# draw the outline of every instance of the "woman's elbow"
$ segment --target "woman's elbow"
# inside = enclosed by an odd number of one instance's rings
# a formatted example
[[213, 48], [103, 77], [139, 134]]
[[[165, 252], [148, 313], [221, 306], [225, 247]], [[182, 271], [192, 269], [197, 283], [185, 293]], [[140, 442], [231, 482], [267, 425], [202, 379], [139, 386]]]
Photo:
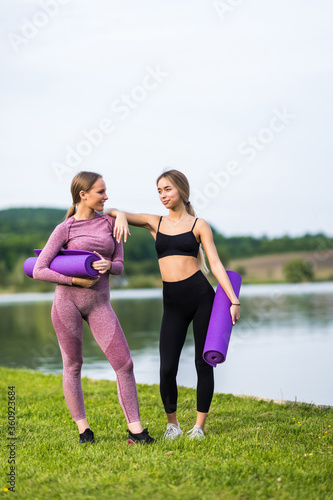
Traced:
[[33, 279], [40, 279], [40, 269], [36, 268], [36, 265], [33, 270], [32, 275]]
[[121, 275], [123, 273], [124, 269], [124, 265], [120, 266], [119, 265], [119, 269], [118, 267], [113, 274], [116, 275]]
[[38, 264], [38, 259], [33, 269], [32, 275], [34, 279], [41, 280], [45, 280], [45, 274], [49, 269], [48, 267], [44, 265]]
[[216, 276], [216, 272], [217, 273], [222, 269], [220, 268], [225, 268], [220, 260], [218, 260], [211, 263], [210, 262], [210, 266], [212, 274]]

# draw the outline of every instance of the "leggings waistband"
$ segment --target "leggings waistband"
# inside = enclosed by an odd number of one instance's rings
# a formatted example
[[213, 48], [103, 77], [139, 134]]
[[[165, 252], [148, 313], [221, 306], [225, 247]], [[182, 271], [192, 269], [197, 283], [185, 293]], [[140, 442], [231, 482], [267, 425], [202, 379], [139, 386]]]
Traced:
[[194, 274], [184, 280], [172, 282], [163, 281], [163, 291], [166, 292], [178, 293], [182, 293], [194, 287], [208, 282], [206, 278], [200, 270]]

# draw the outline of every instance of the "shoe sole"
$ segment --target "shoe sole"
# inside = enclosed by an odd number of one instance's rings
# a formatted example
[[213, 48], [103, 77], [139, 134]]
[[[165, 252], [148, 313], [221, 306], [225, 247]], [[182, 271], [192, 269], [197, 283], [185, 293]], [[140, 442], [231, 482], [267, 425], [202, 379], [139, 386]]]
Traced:
[[183, 433], [179, 434], [175, 435], [177, 436], [168, 437], [164, 437], [164, 440], [167, 441], [171, 441], [177, 439], [179, 439], [182, 435]]
[[141, 441], [134, 441], [130, 438], [128, 438], [127, 443], [127, 445], [149, 445], [155, 442], [155, 440], [151, 442], [143, 441], [145, 440]]

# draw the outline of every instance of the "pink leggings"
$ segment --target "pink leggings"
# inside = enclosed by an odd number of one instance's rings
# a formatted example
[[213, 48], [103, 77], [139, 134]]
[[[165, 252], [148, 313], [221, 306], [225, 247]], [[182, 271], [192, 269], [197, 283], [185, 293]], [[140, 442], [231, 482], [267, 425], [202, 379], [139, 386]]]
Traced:
[[63, 285], [57, 285], [52, 310], [52, 320], [57, 336], [63, 360], [63, 385], [64, 395], [70, 412], [75, 422], [86, 418], [84, 401], [81, 382], [81, 369], [83, 361], [82, 352], [82, 328], [83, 318], [87, 321], [95, 339], [115, 371], [117, 378], [117, 387], [119, 401], [124, 412], [127, 423], [135, 422], [140, 420], [136, 384], [133, 369], [133, 364], [127, 342], [117, 317], [110, 305], [109, 298], [109, 291], [85, 289]]

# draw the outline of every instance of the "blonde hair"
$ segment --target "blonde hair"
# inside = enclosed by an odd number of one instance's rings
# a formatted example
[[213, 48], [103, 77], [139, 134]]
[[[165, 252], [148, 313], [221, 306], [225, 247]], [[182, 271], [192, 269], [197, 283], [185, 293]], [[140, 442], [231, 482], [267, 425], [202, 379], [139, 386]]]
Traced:
[[[184, 204], [186, 210], [189, 215], [196, 217], [195, 211], [189, 200], [190, 192], [190, 188], [188, 180], [186, 176], [181, 172], [175, 169], [171, 169], [164, 172], [156, 179], [156, 184], [163, 178], [168, 179], [176, 188], [178, 190]], [[198, 257], [198, 264], [201, 271], [205, 274], [209, 274], [209, 270], [206, 263], [205, 256], [202, 245], [200, 245]]]
[[76, 213], [76, 206], [81, 200], [80, 195], [80, 191], [89, 192], [92, 187], [98, 179], [103, 177], [99, 174], [94, 172], [86, 171], [82, 171], [76, 174], [72, 180], [71, 187], [72, 200], [73, 200], [72, 206], [68, 210], [65, 218], [67, 219]]

